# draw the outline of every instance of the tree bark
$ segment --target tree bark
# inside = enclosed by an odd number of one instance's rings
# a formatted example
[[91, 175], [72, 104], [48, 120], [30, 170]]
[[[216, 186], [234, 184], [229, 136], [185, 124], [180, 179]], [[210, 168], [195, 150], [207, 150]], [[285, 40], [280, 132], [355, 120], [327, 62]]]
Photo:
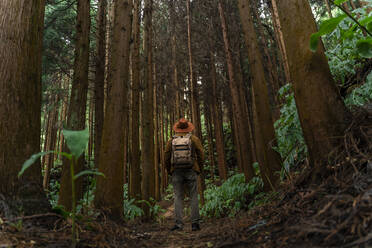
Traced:
[[105, 174], [105, 178], [98, 176], [97, 183], [97, 188], [94, 203], [97, 208], [107, 211], [110, 217], [115, 218], [121, 218], [123, 215], [123, 185], [124, 145], [125, 136], [123, 127], [126, 123], [127, 107], [127, 85], [129, 77], [129, 60], [130, 44], [132, 24], [132, 0], [116, 0], [114, 3], [114, 17], [112, 48], [112, 61], [109, 73], [111, 74], [110, 78], [112, 82], [112, 88], [105, 115], [100, 152], [99, 171]]
[[[145, 0], [144, 17], [144, 59], [145, 63], [144, 78], [144, 91], [142, 115], [142, 146], [141, 144], [142, 152], [142, 169], [143, 173], [142, 184], [142, 199], [150, 202], [150, 198], [155, 198], [155, 182], [154, 159], [154, 137], [153, 94], [153, 81], [152, 58], [152, 16], [153, 0]], [[145, 218], [150, 218], [150, 209], [147, 204], [143, 204], [143, 209], [145, 213]]]
[[[49, 128], [47, 138], [48, 142], [46, 143], [48, 144], [45, 150], [48, 151], [54, 151], [56, 147], [57, 130], [57, 126], [59, 107], [58, 103], [59, 101], [59, 97], [57, 94], [54, 98], [54, 100], [51, 104], [55, 105], [53, 109], [50, 112], [48, 120], [49, 124], [48, 123]], [[43, 182], [43, 186], [44, 190], [48, 190], [49, 186], [50, 176], [50, 172], [54, 162], [54, 157], [56, 156], [52, 153], [53, 154], [47, 154], [45, 157], [44, 173]]]
[[249, 181], [254, 175], [254, 171], [252, 165], [253, 162], [252, 159], [251, 151], [249, 151], [249, 136], [248, 125], [247, 120], [243, 118], [244, 114], [243, 104], [240, 100], [240, 94], [238, 88], [238, 84], [236, 80], [236, 76], [234, 72], [234, 64], [232, 56], [230, 49], [230, 45], [228, 37], [227, 28], [224, 11], [221, 3], [219, 0], [218, 6], [222, 28], [223, 35], [224, 41], [225, 53], [227, 62], [229, 78], [229, 85], [231, 93], [232, 107], [234, 119], [236, 120], [236, 130], [235, 130], [238, 134], [237, 136], [238, 140], [237, 149], [240, 149], [241, 161], [242, 168], [245, 175], [246, 180]]
[[94, 113], [94, 155], [95, 167], [98, 168], [99, 154], [102, 137], [102, 133], [104, 117], [104, 97], [105, 72], [106, 48], [107, 16], [107, 0], [101, 0], [99, 2], [97, 18], [97, 41], [96, 48], [97, 52], [96, 59], [96, 68], [94, 86]]
[[309, 3], [305, 0], [273, 0], [273, 5], [277, 7], [280, 23], [282, 27], [284, 42], [287, 52], [291, 77], [300, 120], [310, 157], [310, 165], [316, 168], [316, 171], [322, 169], [322, 162], [327, 161], [329, 153], [338, 145], [340, 141], [337, 137], [343, 137], [344, 131], [347, 125], [349, 114], [338, 92], [330, 71], [326, 57], [324, 53], [324, 47], [320, 45], [316, 53], [310, 52], [309, 45], [310, 34], [317, 31], [316, 26]]
[[227, 172], [225, 158], [224, 142], [223, 133], [223, 124], [221, 120], [219, 104], [220, 104], [218, 96], [217, 85], [217, 79], [214, 55], [213, 53], [210, 53], [210, 77], [212, 89], [211, 105], [212, 117], [216, 142], [216, 147], [217, 159], [219, 175], [220, 179], [226, 181], [227, 179]]
[[170, 14], [171, 30], [171, 38], [172, 54], [172, 58], [171, 62], [173, 74], [173, 78], [175, 93], [175, 120], [172, 121], [174, 121], [178, 120], [181, 116], [180, 103], [180, 87], [178, 78], [177, 59], [176, 37], [176, 19], [175, 21], [176, 16], [174, 2], [176, 0], [170, 0], [169, 3]]
[[133, 39], [132, 62], [132, 101], [131, 136], [131, 154], [130, 177], [130, 186], [129, 188], [130, 196], [133, 200], [133, 198], [140, 199], [141, 195], [141, 178], [140, 157], [140, 153], [139, 146], [140, 148], [139, 131], [139, 114], [140, 88], [140, 25], [141, 21], [140, 12], [141, 1], [134, 0], [133, 33]]
[[269, 171], [261, 170], [261, 173], [266, 173], [263, 176], [267, 177], [271, 185], [275, 187], [279, 182], [279, 176], [277, 172], [281, 170], [281, 163], [279, 154], [272, 149], [273, 143], [276, 139], [271, 110], [269, 101], [267, 85], [265, 74], [262, 62], [262, 57], [259, 51], [258, 43], [249, 5], [242, 0], [239, 0], [239, 10], [243, 28], [246, 46], [248, 50], [248, 56], [251, 73], [254, 92], [254, 100], [257, 119], [259, 125], [254, 127], [259, 128], [260, 132], [256, 132], [260, 136], [256, 138], [261, 139], [262, 151], [263, 152], [262, 161], [259, 161], [261, 168], [267, 168]]
[[[83, 130], [85, 127], [88, 84], [89, 52], [90, 19], [90, 0], [78, 0], [77, 7], [76, 43], [75, 48], [75, 55], [74, 70], [72, 86], [67, 121], [67, 129], [72, 130]], [[72, 195], [70, 169], [70, 163], [68, 159], [64, 158], [63, 163], [61, 183], [58, 204], [64, 206], [68, 212], [72, 209]], [[82, 182], [82, 178], [76, 179], [76, 188], [75, 196], [78, 201], [83, 195]], [[74, 169], [76, 174], [83, 170], [85, 161], [84, 154], [78, 160]], [[63, 151], [68, 152], [67, 144], [65, 145]]]
[[39, 160], [28, 169], [20, 179], [16, 178], [24, 161], [32, 155], [40, 151], [41, 109], [41, 54], [43, 30], [45, 0], [9, 0], [0, 2], [0, 84], [0, 192], [5, 198], [4, 204], [9, 206], [9, 208], [0, 207], [0, 211], [8, 218], [21, 209], [25, 215], [48, 211], [49, 206], [42, 188], [42, 180]]

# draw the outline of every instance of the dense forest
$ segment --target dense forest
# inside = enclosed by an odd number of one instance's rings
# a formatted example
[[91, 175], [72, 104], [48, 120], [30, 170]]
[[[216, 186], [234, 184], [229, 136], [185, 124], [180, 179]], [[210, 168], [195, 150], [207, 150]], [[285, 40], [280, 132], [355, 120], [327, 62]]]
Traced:
[[[54, 0], [0, 0], [0, 247], [371, 247], [372, 241], [372, 0]], [[191, 121], [195, 127], [193, 134], [200, 139], [205, 156], [197, 181], [201, 219], [199, 232], [192, 232], [188, 225], [181, 231], [169, 231], [174, 222], [174, 192], [171, 173], [166, 167], [165, 145], [174, 136], [174, 126], [181, 117]], [[185, 222], [190, 223], [189, 195], [186, 191]]]

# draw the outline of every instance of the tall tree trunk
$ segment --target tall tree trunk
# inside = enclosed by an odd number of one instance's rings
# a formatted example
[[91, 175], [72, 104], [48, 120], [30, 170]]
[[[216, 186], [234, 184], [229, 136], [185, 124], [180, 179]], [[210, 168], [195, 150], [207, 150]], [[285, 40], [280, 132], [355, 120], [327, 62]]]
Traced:
[[278, 11], [276, 7], [276, 5], [272, 4], [271, 8], [270, 8], [272, 16], [273, 24], [279, 49], [281, 53], [281, 56], [284, 67], [284, 72], [286, 80], [286, 84], [287, 83], [291, 82], [289, 70], [289, 66], [288, 61], [286, 48], [284, 44], [283, 36], [282, 27], [279, 20]]
[[236, 120], [236, 127], [235, 131], [239, 134], [237, 136], [238, 140], [237, 149], [240, 149], [242, 168], [245, 175], [246, 180], [249, 181], [254, 175], [254, 171], [252, 165], [252, 158], [251, 151], [249, 151], [249, 145], [250, 135], [248, 129], [248, 125], [247, 120], [243, 118], [244, 114], [243, 104], [240, 100], [240, 94], [238, 88], [238, 84], [235, 77], [236, 77], [234, 70], [234, 64], [232, 56], [230, 49], [230, 45], [228, 37], [227, 28], [224, 11], [221, 3], [219, 0], [218, 6], [222, 27], [224, 42], [225, 51], [228, 69], [229, 79], [229, 85], [231, 93], [232, 106], [234, 119]]
[[[144, 78], [144, 94], [142, 114], [142, 129], [143, 133], [142, 138], [142, 169], [143, 173], [142, 184], [142, 195], [143, 199], [149, 202], [151, 197], [154, 198], [155, 194], [155, 187], [154, 154], [154, 125], [153, 118], [153, 92], [152, 47], [152, 12], [153, 0], [145, 0], [144, 17], [144, 59], [145, 63]], [[147, 204], [143, 204], [143, 209], [147, 218], [150, 217], [150, 209]]]
[[[212, 180], [212, 182], [215, 182], [215, 172], [214, 174], [215, 168], [214, 150], [213, 139], [213, 133], [212, 122], [214, 122], [214, 121], [211, 114], [209, 110], [210, 108], [211, 110], [212, 104], [209, 100], [205, 99], [204, 103], [206, 104], [208, 100], [208, 104], [209, 108], [205, 110], [205, 125], [207, 132], [208, 152], [208, 157], [210, 168], [210, 176]], [[207, 95], [206, 98], [208, 98]], [[220, 178], [222, 178], [221, 175]]]
[[154, 63], [153, 64], [153, 109], [154, 137], [154, 164], [155, 184], [155, 200], [158, 201], [160, 200], [160, 188], [159, 167], [159, 125], [157, 97], [157, 80], [156, 67]]
[[310, 34], [317, 31], [316, 26], [309, 3], [305, 0], [273, 0], [273, 5], [277, 7], [281, 27], [282, 27], [284, 42], [287, 52], [292, 83], [300, 120], [310, 157], [310, 164], [316, 168], [315, 172], [322, 169], [322, 162], [328, 160], [328, 154], [338, 145], [340, 141], [337, 137], [342, 137], [348, 121], [349, 114], [338, 92], [330, 71], [327, 60], [324, 53], [324, 47], [320, 45], [316, 53], [310, 52], [309, 45]]
[[190, 0], [186, 0], [187, 18], [187, 26], [188, 42], [188, 46], [189, 68], [189, 77], [191, 96], [191, 111], [192, 121], [195, 127], [198, 127], [195, 131], [195, 135], [199, 138], [201, 139], [201, 131], [199, 128], [200, 119], [198, 115], [199, 110], [198, 112], [197, 107], [198, 109], [197, 100], [198, 96], [197, 95], [198, 93], [196, 87], [196, 81], [194, 77], [193, 70], [193, 60], [191, 42], [191, 21], [190, 4]]
[[[75, 55], [74, 70], [72, 86], [67, 121], [67, 129], [72, 130], [81, 130], [85, 129], [88, 82], [89, 54], [90, 17], [90, 0], [78, 0], [77, 5], [77, 17]], [[65, 157], [63, 163], [61, 183], [58, 204], [64, 206], [68, 212], [72, 209], [72, 195], [70, 169], [70, 163]], [[82, 178], [76, 179], [76, 186], [75, 199], [79, 200], [82, 196]], [[83, 170], [85, 161], [84, 154], [78, 160], [74, 169], [76, 174]], [[68, 150], [67, 146], [65, 145], [63, 150], [67, 152]]]
[[112, 49], [112, 61], [109, 73], [111, 74], [110, 78], [112, 82], [112, 91], [110, 91], [110, 100], [108, 103], [105, 115], [100, 152], [99, 171], [105, 174], [105, 178], [98, 176], [97, 183], [97, 188], [94, 201], [97, 208], [108, 211], [111, 218], [120, 218], [123, 214], [123, 179], [124, 149], [124, 142], [125, 136], [123, 127], [126, 123], [127, 107], [127, 86], [129, 78], [129, 62], [130, 44], [132, 24], [132, 0], [115, 0], [114, 5], [114, 19]]
[[216, 142], [216, 149], [219, 175], [221, 180], [227, 180], [227, 173], [225, 159], [224, 141], [223, 136], [223, 124], [221, 120], [219, 104], [220, 104], [218, 97], [217, 84], [217, 78], [215, 65], [214, 54], [210, 52], [210, 77], [212, 86], [211, 109], [213, 117], [212, 117]]
[[130, 176], [130, 186], [129, 188], [130, 196], [133, 200], [133, 198], [140, 199], [141, 195], [141, 178], [140, 157], [140, 153], [139, 146], [140, 148], [139, 133], [139, 114], [140, 88], [140, 25], [141, 21], [140, 12], [141, 1], [134, 0], [133, 33], [133, 39], [132, 62], [132, 101], [131, 136], [131, 153]]
[[96, 59], [96, 68], [94, 86], [94, 106], [95, 110], [94, 119], [94, 155], [95, 167], [98, 168], [99, 154], [102, 137], [102, 132], [104, 117], [104, 97], [105, 71], [106, 49], [106, 36], [107, 28], [106, 30], [107, 22], [107, 0], [101, 0], [99, 2], [97, 18], [97, 41], [96, 48], [97, 52]]
[[[278, 92], [280, 88], [278, 80], [277, 71], [275, 67], [274, 69], [274, 64], [268, 50], [269, 44], [269, 39], [266, 39], [263, 27], [259, 13], [258, 9], [259, 7], [257, 3], [252, 6], [252, 10], [257, 23], [257, 36], [262, 38], [257, 41], [262, 40], [257, 44], [261, 47], [265, 57], [267, 58], [264, 60], [267, 64], [265, 74], [268, 74], [267, 81], [268, 90], [270, 99], [270, 103], [273, 116], [273, 120], [274, 122], [279, 119], [280, 115], [280, 109], [278, 97]], [[264, 41], [267, 41], [265, 45]]]
[[159, 127], [160, 131], [159, 144], [160, 159], [161, 171], [161, 193], [164, 193], [166, 188], [167, 174], [165, 166], [165, 160], [164, 162], [165, 156], [164, 152], [165, 148], [165, 130], [164, 132], [165, 127], [164, 106], [163, 95], [164, 89], [162, 84], [158, 85], [159, 96], [158, 100], [159, 106]]
[[[48, 135], [47, 141], [48, 139], [48, 144], [45, 150], [48, 151], [54, 151], [56, 147], [57, 130], [57, 126], [59, 107], [58, 103], [59, 101], [59, 97], [60, 96], [56, 95], [53, 102], [51, 103], [55, 106], [54, 107], [50, 112], [49, 118], [49, 129], [47, 137]], [[50, 172], [54, 162], [54, 154], [47, 154], [45, 157], [44, 173], [43, 182], [43, 186], [44, 190], [48, 190], [50, 178]]]
[[180, 87], [178, 78], [177, 59], [176, 37], [176, 19], [175, 21], [176, 16], [174, 2], [176, 0], [170, 0], [169, 3], [170, 14], [171, 30], [171, 38], [172, 54], [172, 58], [171, 62], [173, 73], [173, 79], [175, 91], [175, 120], [172, 121], [178, 120], [181, 116], [180, 103]]
[[40, 151], [41, 109], [41, 55], [45, 0], [2, 0], [0, 4], [0, 89], [0, 194], [5, 197], [5, 202], [0, 203], [1, 207], [8, 204], [9, 208], [0, 207], [0, 212], [9, 217], [21, 209], [25, 215], [48, 211], [49, 206], [42, 188], [42, 180], [40, 166], [40, 161], [28, 169], [22, 177], [18, 180], [17, 175], [24, 161], [32, 155]]
[[[279, 176], [277, 172], [281, 170], [281, 163], [279, 154], [272, 149], [273, 143], [276, 139], [269, 99], [267, 85], [265, 77], [265, 74], [262, 62], [262, 57], [259, 51], [257, 36], [255, 31], [250, 8], [243, 0], [239, 0], [239, 8], [245, 40], [248, 51], [248, 55], [254, 91], [254, 99], [256, 114], [260, 132], [256, 132], [261, 140], [263, 155], [263, 160], [258, 162], [262, 168], [266, 168], [271, 172], [266, 172], [266, 176], [273, 186], [277, 186], [279, 182]], [[265, 170], [260, 170], [263, 171], [265, 174]]]

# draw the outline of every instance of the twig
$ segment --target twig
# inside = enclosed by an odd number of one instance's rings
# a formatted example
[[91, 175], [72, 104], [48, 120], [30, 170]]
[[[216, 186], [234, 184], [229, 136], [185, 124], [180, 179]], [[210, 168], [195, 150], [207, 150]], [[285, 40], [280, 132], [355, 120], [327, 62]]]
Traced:
[[15, 218], [10, 220], [4, 221], [4, 223], [9, 223], [19, 220], [23, 220], [37, 218], [52, 216], [62, 217], [60, 215], [53, 213], [47, 213], [45, 214], [39, 214], [28, 216], [24, 216]]
[[355, 173], [359, 173], [358, 169], [357, 168], [354, 164], [352, 160], [352, 158], [350, 152], [349, 152], [346, 138], [347, 136], [345, 135], [344, 141], [345, 147], [346, 153], [347, 151], [348, 157], [349, 159], [351, 164], [353, 167], [355, 171]]
[[361, 29], [367, 33], [368, 33], [368, 35], [372, 37], [372, 34], [362, 25], [349, 13], [343, 8], [340, 6], [334, 3], [334, 0], [330, 0], [330, 2], [340, 9], [343, 12], [357, 24]]

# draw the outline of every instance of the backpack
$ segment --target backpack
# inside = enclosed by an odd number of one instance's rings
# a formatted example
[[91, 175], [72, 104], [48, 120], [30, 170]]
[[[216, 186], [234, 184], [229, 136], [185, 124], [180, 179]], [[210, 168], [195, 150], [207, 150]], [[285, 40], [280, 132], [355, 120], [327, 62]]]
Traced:
[[194, 161], [193, 154], [193, 149], [191, 137], [190, 133], [184, 136], [173, 136], [172, 143], [172, 153], [171, 162], [176, 170], [178, 168], [187, 169], [191, 169], [193, 166]]

